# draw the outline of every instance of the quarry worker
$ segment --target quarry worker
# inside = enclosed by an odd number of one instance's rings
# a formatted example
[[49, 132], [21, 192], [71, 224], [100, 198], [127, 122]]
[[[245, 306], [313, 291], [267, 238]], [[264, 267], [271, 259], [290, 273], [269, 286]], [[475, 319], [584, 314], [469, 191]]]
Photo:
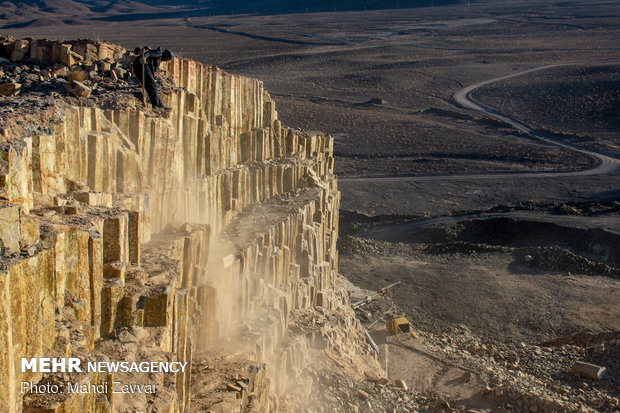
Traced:
[[152, 106], [165, 109], [170, 109], [163, 105], [159, 97], [157, 84], [155, 78], [155, 74], [161, 61], [168, 61], [174, 59], [174, 54], [170, 49], [165, 49], [163, 52], [159, 49], [145, 51], [133, 62], [133, 70], [136, 77], [138, 78], [149, 97]]

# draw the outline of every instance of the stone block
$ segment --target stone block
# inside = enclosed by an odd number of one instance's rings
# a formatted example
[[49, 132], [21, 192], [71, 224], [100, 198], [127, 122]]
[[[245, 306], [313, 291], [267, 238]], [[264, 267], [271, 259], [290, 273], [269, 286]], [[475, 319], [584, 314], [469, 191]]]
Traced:
[[93, 206], [97, 205], [97, 195], [96, 193], [88, 192], [78, 192], [73, 194], [72, 193], [72, 197], [79, 202], [83, 203], [87, 205]]
[[128, 223], [127, 214], [122, 214], [105, 219], [103, 229], [103, 262], [106, 263], [117, 261], [124, 263], [127, 263], [127, 259], [128, 241], [127, 237], [128, 227]]
[[248, 131], [241, 133], [240, 138], [240, 158], [241, 162], [247, 162], [253, 160], [252, 153], [252, 149], [253, 133]]
[[96, 65], [99, 72], [103, 72], [110, 71], [112, 67], [111, 62], [107, 61], [103, 60], [105, 61], [100, 61], [96, 62]]
[[66, 277], [65, 288], [71, 292], [75, 303], [80, 303], [73, 306], [78, 322], [82, 325], [89, 325], [91, 321], [91, 304], [90, 302], [92, 298], [90, 280], [87, 275], [89, 272], [89, 242], [90, 234], [85, 231], [79, 231], [72, 230], [66, 233], [65, 246], [65, 255], [66, 263], [65, 267]]
[[33, 198], [32, 191], [32, 176], [30, 172], [32, 167], [32, 138], [25, 138], [20, 142], [18, 142], [8, 147], [7, 150], [0, 153], [0, 159], [4, 159], [8, 160], [8, 172], [5, 185], [6, 195], [9, 201], [21, 207], [23, 212], [28, 213], [32, 205]]
[[133, 265], [140, 265], [141, 226], [140, 221], [141, 214], [137, 211], [128, 211], [128, 248], [129, 262]]
[[103, 259], [103, 242], [99, 234], [91, 232], [89, 235], [88, 246], [88, 270], [90, 290], [91, 318], [91, 325], [98, 331], [101, 321], [101, 293], [103, 286], [103, 271], [102, 267]]
[[173, 292], [171, 286], [161, 293], [150, 297], [145, 297], [144, 302], [144, 325], [149, 327], [166, 326], [171, 320], [173, 300]]
[[177, 353], [179, 359], [185, 358], [186, 347], [185, 347], [188, 342], [188, 336], [189, 319], [188, 315], [190, 311], [190, 303], [189, 296], [186, 289], [175, 289], [174, 309], [173, 313], [174, 319], [173, 323], [174, 327], [173, 346], [172, 351]]
[[8, 277], [4, 274], [0, 274], [0, 313], [4, 315], [0, 320], [0, 369], [3, 373], [0, 377], [0, 399], [5, 403], [3, 407], [9, 411], [18, 411], [15, 390], [18, 385], [15, 376], [15, 365], [13, 362], [13, 341], [11, 335], [11, 320], [8, 316], [10, 308], [10, 297], [7, 293], [8, 291], [7, 287]]
[[26, 51], [28, 51], [30, 47], [30, 43], [28, 40], [24, 39], [19, 39], [14, 42], [12, 46], [12, 51], [28, 52]]
[[85, 59], [82, 55], [73, 51], [70, 51], [68, 52], [70, 56], [72, 61], [77, 62], [83, 62]]
[[120, 327], [130, 327], [132, 326], [142, 324], [143, 320], [142, 319], [143, 316], [141, 312], [140, 317], [139, 324], [136, 321], [138, 297], [134, 295], [125, 295], [119, 303], [119, 312], [117, 316], [117, 325]]
[[112, 206], [112, 195], [108, 193], [96, 192], [76, 192], [71, 195], [76, 200], [90, 206], [99, 206], [111, 208]]
[[79, 210], [79, 209], [77, 206], [73, 205], [68, 205], [64, 206], [64, 214], [69, 215], [74, 215], [78, 214]]
[[264, 129], [259, 129], [255, 131], [254, 142], [254, 160], [261, 162], [265, 161], [268, 157], [268, 152], [266, 147], [268, 141], [268, 137]]
[[125, 278], [127, 270], [125, 263], [118, 261], [114, 262], [103, 264], [103, 274], [104, 278], [109, 279], [117, 279], [121, 280], [122, 284], [125, 285]]
[[134, 320], [135, 326], [139, 326], [140, 327], [144, 326], [144, 309], [137, 309], [135, 315]]
[[33, 189], [38, 192], [51, 195], [55, 195], [59, 190], [58, 179], [55, 172], [56, 150], [56, 138], [52, 135], [35, 135], [33, 138], [33, 155], [32, 159], [33, 181]]
[[120, 280], [116, 280], [106, 281], [103, 286], [101, 296], [101, 318], [100, 337], [108, 337], [114, 329], [117, 315], [118, 305], [123, 295], [123, 286]]
[[20, 252], [20, 244], [19, 242], [21, 237], [20, 216], [20, 212], [18, 206], [0, 206], [0, 247], [2, 247], [2, 252], [6, 253], [7, 251], [16, 252]]
[[105, 143], [106, 135], [99, 133], [90, 133], [87, 137], [88, 166], [87, 179], [88, 186], [95, 191], [102, 191], [104, 188], [104, 173], [106, 166], [104, 155]]
[[69, 44], [63, 44], [60, 46], [59, 57], [59, 62], [69, 67], [73, 66], [74, 60], [74, 59], [71, 52], [71, 47], [73, 47]]
[[119, 79], [122, 79], [126, 77], [127, 73], [128, 72], [124, 69], [120, 67], [117, 67], [112, 70]]
[[21, 84], [15, 82], [11, 82], [11, 83], [0, 84], [0, 96], [12, 96], [18, 94], [21, 88]]
[[56, 66], [55, 66], [52, 72], [57, 77], [63, 78], [67, 76], [69, 72], [67, 66], [62, 65], [58, 65]]
[[67, 92], [75, 97], [82, 98], [87, 98], [92, 94], [92, 89], [84, 84], [76, 80], [74, 80], [64, 85]]
[[20, 51], [13, 51], [10, 56], [10, 60], [15, 62], [19, 62], [23, 60], [26, 56], [28, 54]]
[[67, 204], [67, 200], [63, 198], [58, 197], [54, 197], [52, 201], [52, 205], [59, 207], [63, 207], [61, 208], [53, 208], [56, 212], [65, 214], [64, 206]]

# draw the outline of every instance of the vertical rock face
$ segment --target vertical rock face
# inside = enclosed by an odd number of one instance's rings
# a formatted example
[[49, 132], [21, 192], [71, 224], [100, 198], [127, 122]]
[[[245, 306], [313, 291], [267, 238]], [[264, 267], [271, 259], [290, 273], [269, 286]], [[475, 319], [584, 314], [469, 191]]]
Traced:
[[[240, 396], [230, 401], [235, 410], [277, 411], [279, 397], [302, 376], [308, 349], [341, 346], [351, 354], [368, 355], [359, 324], [347, 307], [346, 295], [336, 286], [339, 193], [333, 171], [333, 141], [328, 135], [306, 135], [281, 126], [273, 103], [260, 81], [232, 75], [187, 59], [177, 59], [161, 68], [177, 87], [162, 100], [174, 110], [165, 118], [140, 109], [106, 109], [65, 105], [61, 123], [46, 125], [52, 133], [13, 137], [0, 154], [0, 238], [3, 255], [0, 264], [0, 412], [74, 412], [151, 411], [182, 412], [191, 409], [192, 358], [213, 351], [243, 355], [248, 361], [247, 382], [234, 387]], [[150, 361], [187, 363], [185, 370], [174, 374], [86, 371], [55, 375], [21, 370], [22, 357], [76, 357], [83, 361]], [[8, 49], [18, 61], [28, 54], [47, 63], [86, 60], [91, 57], [118, 59], [123, 54], [119, 47], [100, 43], [84, 42], [15, 41]], [[290, 334], [291, 318], [310, 309], [341, 314], [342, 334]], [[157, 384], [155, 393], [115, 394], [112, 383]], [[57, 393], [24, 391], [23, 383], [60, 386]], [[100, 386], [106, 390], [79, 392], [66, 390], [74, 384]]]

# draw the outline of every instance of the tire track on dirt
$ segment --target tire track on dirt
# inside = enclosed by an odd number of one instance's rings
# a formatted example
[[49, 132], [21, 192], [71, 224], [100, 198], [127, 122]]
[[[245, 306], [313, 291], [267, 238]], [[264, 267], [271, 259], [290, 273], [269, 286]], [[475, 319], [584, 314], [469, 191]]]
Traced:
[[[577, 66], [585, 63], [565, 63], [541, 66], [519, 72], [479, 82], [461, 89], [454, 95], [455, 101], [465, 108], [477, 111], [493, 118], [509, 124], [520, 131], [539, 141], [557, 146], [593, 157], [599, 160], [599, 164], [594, 168], [587, 170], [566, 172], [500, 173], [478, 174], [442, 175], [430, 176], [412, 176], [400, 175], [396, 176], [354, 177], [348, 177], [338, 178], [339, 182], [395, 182], [456, 181], [493, 179], [521, 179], [569, 177], [595, 175], [613, 172], [620, 166], [620, 161], [616, 158], [561, 141], [536, 131], [525, 123], [495, 110], [475, 101], [471, 97], [471, 93], [476, 89], [489, 84], [539, 71], [565, 66]], [[618, 63], [614, 60], [594, 63]]]

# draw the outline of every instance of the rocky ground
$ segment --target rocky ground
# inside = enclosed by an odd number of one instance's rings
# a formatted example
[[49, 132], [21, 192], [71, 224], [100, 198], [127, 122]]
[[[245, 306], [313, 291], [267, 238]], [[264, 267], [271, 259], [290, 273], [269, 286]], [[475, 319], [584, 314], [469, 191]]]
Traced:
[[[367, 326], [380, 319], [393, 305], [406, 315], [420, 339], [386, 337], [383, 322], [376, 323], [372, 334], [382, 350], [390, 377], [403, 379], [422, 394], [442, 394], [454, 409], [477, 409], [488, 411], [616, 411], [619, 393], [618, 378], [620, 318], [615, 305], [618, 299], [618, 251], [600, 251], [596, 245], [620, 245], [606, 236], [618, 237], [617, 203], [505, 206], [471, 216], [411, 220], [403, 216], [369, 216], [344, 212], [340, 253], [341, 272], [353, 283], [368, 290], [351, 287], [352, 301], [360, 300], [395, 282], [402, 282], [357, 312]], [[578, 360], [606, 367], [607, 375], [600, 381], [582, 377], [570, 371]], [[598, 227], [608, 219], [615, 231], [604, 232]], [[589, 211], [590, 218], [574, 216], [577, 211]]]

